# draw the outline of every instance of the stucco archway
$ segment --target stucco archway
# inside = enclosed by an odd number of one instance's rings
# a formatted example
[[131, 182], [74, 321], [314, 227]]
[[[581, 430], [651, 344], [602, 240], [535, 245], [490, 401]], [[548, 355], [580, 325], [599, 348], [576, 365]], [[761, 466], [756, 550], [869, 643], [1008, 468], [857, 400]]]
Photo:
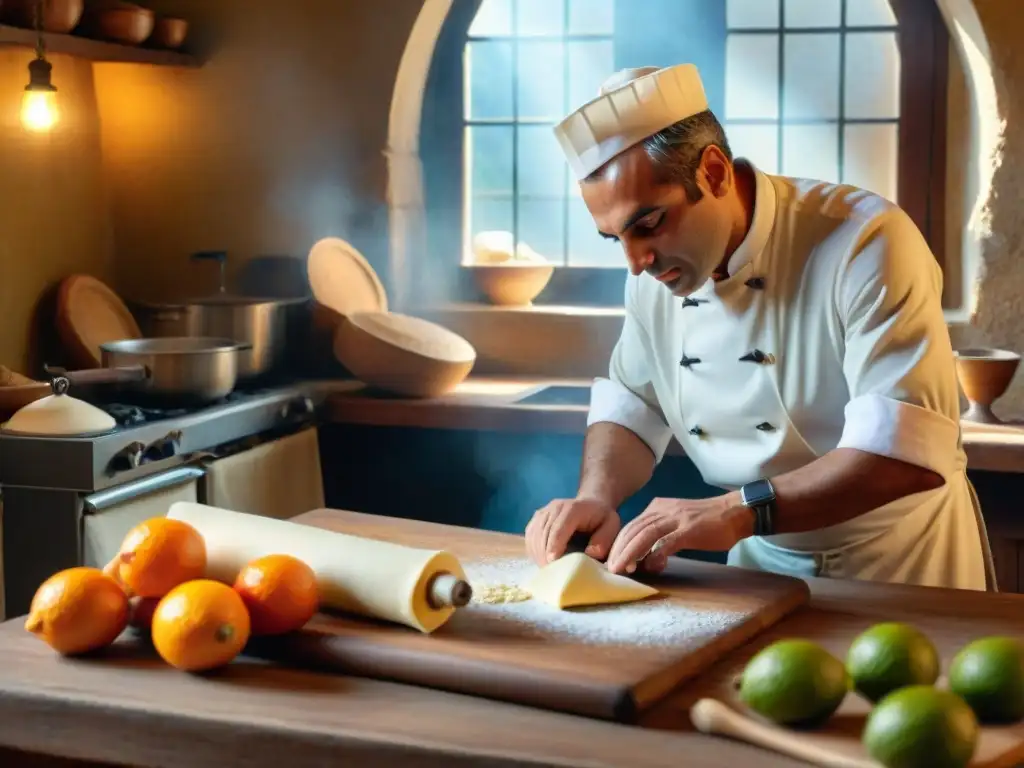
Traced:
[[[1003, 310], [995, 312], [988, 295], [1006, 291], [985, 278], [1006, 259], [1000, 240], [994, 182], [1003, 167], [1003, 146], [1008, 82], [1001, 83], [994, 64], [987, 33], [992, 23], [980, 18], [974, 0], [935, 0], [949, 29], [966, 76], [971, 101], [971, 115], [967, 153], [967, 201], [969, 213], [963, 235], [965, 310], [950, 320], [973, 325], [970, 331], [997, 337]], [[387, 148], [390, 249], [389, 253], [394, 303], [398, 309], [409, 306], [411, 285], [415, 283], [417, 252], [425, 241], [422, 167], [418, 151], [423, 98], [434, 50], [454, 0], [425, 0], [401, 59], [391, 102]], [[1014, 294], [1023, 295], [1018, 286], [1024, 284], [1024, 267]], [[1013, 304], [1024, 302], [1024, 296]]]

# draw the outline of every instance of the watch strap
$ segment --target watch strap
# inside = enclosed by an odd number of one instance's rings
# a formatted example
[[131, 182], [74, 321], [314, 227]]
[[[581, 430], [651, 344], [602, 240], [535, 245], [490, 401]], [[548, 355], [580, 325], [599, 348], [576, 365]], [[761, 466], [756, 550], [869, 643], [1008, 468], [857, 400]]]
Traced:
[[775, 512], [776, 508], [774, 487], [766, 477], [745, 485], [741, 489], [742, 503], [751, 510], [754, 517], [754, 536], [766, 536], [773, 535], [775, 531]]

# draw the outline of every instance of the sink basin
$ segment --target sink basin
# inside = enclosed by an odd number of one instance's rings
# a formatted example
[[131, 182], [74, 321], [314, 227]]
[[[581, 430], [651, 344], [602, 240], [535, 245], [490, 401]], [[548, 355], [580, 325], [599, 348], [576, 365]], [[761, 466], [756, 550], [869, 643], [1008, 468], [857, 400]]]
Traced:
[[515, 402], [519, 405], [528, 405], [551, 406], [564, 405], [589, 407], [591, 386], [575, 385], [551, 385]]

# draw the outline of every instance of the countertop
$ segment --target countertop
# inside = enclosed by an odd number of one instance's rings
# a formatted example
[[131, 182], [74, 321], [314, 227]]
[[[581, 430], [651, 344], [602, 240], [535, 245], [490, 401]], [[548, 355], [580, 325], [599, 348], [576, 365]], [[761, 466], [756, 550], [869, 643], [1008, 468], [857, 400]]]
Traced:
[[[417, 400], [375, 395], [358, 382], [337, 382], [332, 384], [327, 407], [328, 417], [333, 423], [490, 431], [569, 433], [582, 435], [586, 430], [586, 403], [526, 404], [520, 402], [552, 386], [585, 388], [590, 386], [591, 380], [581, 379], [469, 378], [449, 395], [434, 399]], [[1024, 424], [985, 425], [962, 421], [963, 441], [970, 469], [997, 472], [1024, 473]], [[682, 455], [682, 448], [674, 440], [668, 451]]]
[[241, 660], [215, 676], [187, 675], [166, 666], [138, 641], [126, 636], [102, 658], [63, 660], [23, 629], [21, 618], [0, 624], [0, 765], [19, 765], [4, 748], [94, 761], [149, 766], [217, 767], [233, 764], [260, 767], [329, 765], [476, 766], [620, 766], [634, 768], [674, 766], [792, 768], [802, 764], [746, 745], [691, 731], [688, 707], [699, 697], [724, 695], [750, 655], [779, 637], [808, 637], [843, 657], [852, 638], [873, 623], [896, 618], [913, 623], [931, 637], [947, 665], [955, 651], [970, 639], [992, 634], [1024, 635], [1024, 596], [810, 579], [811, 602], [682, 687], [654, 710], [640, 728], [387, 682], [297, 671]]

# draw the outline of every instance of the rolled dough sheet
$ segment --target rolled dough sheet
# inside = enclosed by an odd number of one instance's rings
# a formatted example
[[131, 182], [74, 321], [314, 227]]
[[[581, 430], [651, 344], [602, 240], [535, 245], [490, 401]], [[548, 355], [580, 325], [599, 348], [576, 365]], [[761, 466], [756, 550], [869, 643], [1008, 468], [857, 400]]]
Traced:
[[207, 577], [230, 584], [245, 565], [256, 558], [272, 554], [286, 554], [300, 559], [312, 568], [317, 576], [320, 602], [325, 607], [404, 624], [425, 633], [431, 633], [446, 622], [456, 609], [450, 607], [434, 608], [428, 600], [429, 588], [434, 576], [444, 572], [465, 580], [464, 570], [455, 556], [447, 552], [412, 548], [392, 543], [334, 532], [282, 520], [235, 512], [193, 502], [177, 502], [171, 505], [167, 517], [190, 523], [204, 538], [207, 550]]
[[559, 608], [638, 601], [658, 593], [656, 589], [627, 577], [609, 572], [604, 565], [582, 553], [577, 552], [568, 554], [544, 566], [537, 572], [526, 586], [527, 591], [536, 599]]

